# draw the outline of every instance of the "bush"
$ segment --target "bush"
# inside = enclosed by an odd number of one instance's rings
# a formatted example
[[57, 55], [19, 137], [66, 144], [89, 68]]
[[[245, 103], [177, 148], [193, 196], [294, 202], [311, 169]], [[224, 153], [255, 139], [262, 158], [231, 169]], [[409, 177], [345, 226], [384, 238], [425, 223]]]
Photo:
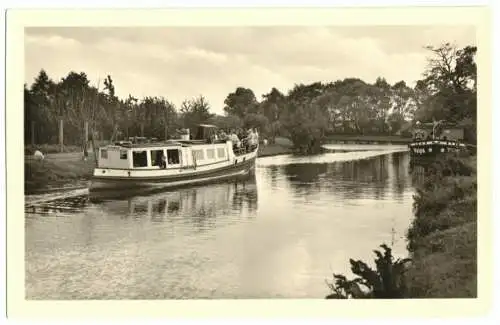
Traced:
[[414, 197], [413, 209], [416, 218], [418, 218], [425, 214], [432, 216], [436, 215], [441, 211], [453, 200], [460, 200], [467, 196], [473, 196], [477, 195], [477, 182], [475, 178], [469, 177], [465, 177], [463, 178], [446, 178], [438, 182], [430, 183], [430, 185], [425, 188], [418, 188]]
[[469, 195], [463, 199], [456, 201], [449, 202], [438, 214], [428, 213], [423, 213], [418, 217], [413, 220], [412, 224], [407, 233], [408, 243], [408, 250], [413, 253], [428, 241], [427, 236], [433, 233], [445, 230], [470, 222], [476, 221], [477, 217], [477, 197]]
[[[392, 250], [386, 244], [379, 246], [384, 249], [384, 254], [375, 249], [376, 258], [375, 260], [376, 270], [371, 269], [364, 261], [350, 259], [351, 271], [359, 277], [349, 281], [344, 275], [334, 274], [335, 283], [327, 283], [332, 293], [325, 298], [330, 299], [365, 298], [403, 298], [407, 291], [405, 278], [406, 264], [411, 259], [399, 259], [395, 260], [392, 254]], [[360, 286], [364, 287], [367, 290], [363, 291]]]

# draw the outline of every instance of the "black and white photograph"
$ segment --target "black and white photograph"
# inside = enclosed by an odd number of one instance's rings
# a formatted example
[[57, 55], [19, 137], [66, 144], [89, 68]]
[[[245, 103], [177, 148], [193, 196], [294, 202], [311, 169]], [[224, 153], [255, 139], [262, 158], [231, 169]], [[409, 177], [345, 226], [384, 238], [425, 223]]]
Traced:
[[478, 166], [489, 167], [478, 160], [479, 149], [491, 140], [479, 140], [479, 102], [484, 116], [489, 116], [491, 107], [478, 100], [479, 71], [489, 70], [488, 60], [482, 67], [480, 31], [474, 23], [436, 23], [346, 24], [229, 24], [205, 23], [169, 25], [167, 17], [162, 25], [133, 24], [93, 25], [34, 23], [24, 25], [20, 61], [24, 69], [16, 72], [19, 90], [23, 85], [22, 121], [16, 146], [23, 140], [23, 216], [18, 215], [22, 247], [22, 298], [27, 301], [132, 300], [309, 299], [328, 301], [339, 299], [376, 299], [479, 298], [478, 251]]

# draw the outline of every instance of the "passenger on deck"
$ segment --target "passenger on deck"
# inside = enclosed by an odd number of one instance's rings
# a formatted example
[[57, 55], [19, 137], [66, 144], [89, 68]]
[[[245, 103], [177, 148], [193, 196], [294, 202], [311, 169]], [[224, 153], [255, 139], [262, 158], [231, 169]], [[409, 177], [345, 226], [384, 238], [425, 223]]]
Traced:
[[246, 151], [249, 152], [251, 150], [252, 146], [253, 136], [253, 132], [251, 128], [250, 127], [247, 131], [246, 142]]
[[165, 169], [166, 167], [166, 160], [167, 158], [164, 154], [161, 159], [160, 168], [161, 168]]
[[237, 134], [237, 135], [239, 139], [243, 139], [247, 136], [246, 135], [243, 129], [239, 128], [236, 134]]
[[258, 143], [258, 137], [256, 129], [254, 128], [251, 133], [250, 138], [251, 138], [250, 143], [250, 150], [254, 150], [257, 147]]
[[232, 141], [233, 145], [233, 149], [239, 149], [241, 144], [241, 143], [238, 136], [237, 137], [236, 132], [233, 131], [230, 136], [230, 140]]
[[225, 141], [227, 141], [228, 140], [228, 136], [227, 135], [222, 128], [221, 130], [220, 128], [219, 133], [219, 139]]

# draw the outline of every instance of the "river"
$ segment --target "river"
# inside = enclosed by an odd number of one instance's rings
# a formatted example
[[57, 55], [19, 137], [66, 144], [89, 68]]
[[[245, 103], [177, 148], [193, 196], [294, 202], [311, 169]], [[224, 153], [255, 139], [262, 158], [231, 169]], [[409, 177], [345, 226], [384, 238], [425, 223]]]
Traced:
[[349, 257], [373, 263], [373, 249], [384, 242], [392, 246], [396, 256], [406, 256], [405, 233], [412, 220], [412, 197], [414, 190], [409, 172], [409, 154], [399, 147], [388, 146], [371, 150], [364, 148], [355, 152], [333, 152], [307, 157], [279, 156], [258, 158], [254, 175], [245, 180], [204, 186], [139, 197], [96, 203], [89, 203], [85, 194], [75, 194], [57, 200], [38, 203], [36, 209], [27, 209], [25, 222], [26, 299], [171, 299], [218, 298], [324, 298], [329, 292], [324, 280], [332, 280], [332, 272], [350, 275]]

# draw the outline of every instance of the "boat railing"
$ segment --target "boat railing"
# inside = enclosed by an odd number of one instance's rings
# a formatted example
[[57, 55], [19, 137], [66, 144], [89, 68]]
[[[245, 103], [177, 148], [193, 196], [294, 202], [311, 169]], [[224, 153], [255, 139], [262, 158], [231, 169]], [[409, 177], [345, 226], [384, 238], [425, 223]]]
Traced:
[[256, 144], [251, 144], [249, 140], [249, 138], [245, 138], [240, 141], [240, 146], [238, 147], [237, 145], [233, 144], [233, 152], [238, 156], [252, 152], [257, 149], [258, 145]]

